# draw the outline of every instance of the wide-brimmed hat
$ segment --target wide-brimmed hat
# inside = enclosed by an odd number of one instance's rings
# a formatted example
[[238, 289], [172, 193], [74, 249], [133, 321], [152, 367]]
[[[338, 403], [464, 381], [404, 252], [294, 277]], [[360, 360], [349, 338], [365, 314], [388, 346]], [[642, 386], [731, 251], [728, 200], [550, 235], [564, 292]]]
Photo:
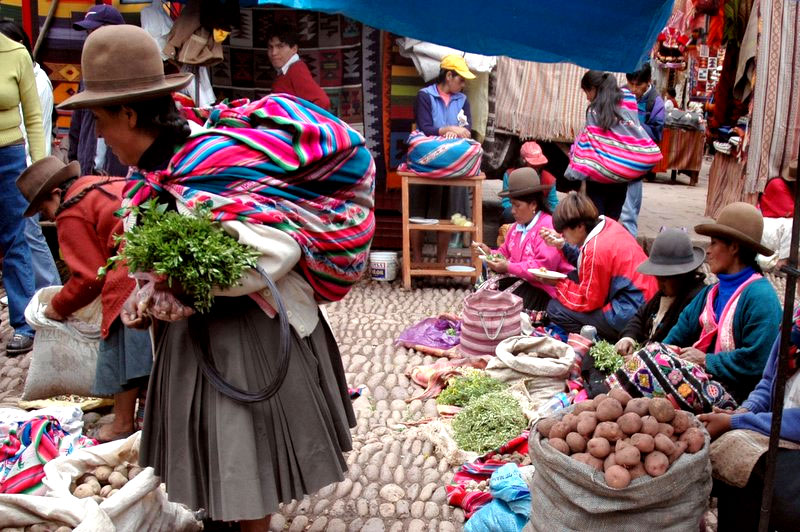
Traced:
[[38, 212], [41, 201], [53, 190], [66, 181], [80, 176], [80, 165], [76, 160], [66, 165], [55, 156], [47, 156], [32, 164], [18, 177], [16, 184], [21, 193], [28, 201], [29, 205], [24, 213], [26, 217], [34, 215]]
[[544, 155], [542, 149], [538, 143], [534, 141], [527, 141], [521, 146], [520, 155], [529, 165], [536, 166], [548, 164], [548, 160]]
[[84, 19], [73, 24], [73, 29], [80, 31], [85, 31], [94, 30], [105, 25], [120, 25], [125, 24], [124, 19], [119, 11], [111, 5], [100, 4], [92, 7], [85, 14]]
[[671, 276], [685, 274], [695, 270], [705, 261], [705, 251], [698, 247], [693, 247], [689, 235], [683, 230], [672, 228], [667, 228], [658, 235], [655, 239], [648, 259], [638, 266], [637, 271], [646, 275], [661, 276]]
[[440, 68], [444, 70], [451, 70], [456, 72], [457, 74], [466, 79], [475, 79], [476, 76], [469, 70], [465, 59], [461, 56], [453, 54], [444, 56], [440, 63]]
[[526, 196], [541, 191], [550, 189], [553, 185], [542, 184], [538, 173], [532, 168], [518, 168], [509, 174], [508, 185], [508, 189], [500, 192], [498, 196], [502, 198], [514, 198]]
[[85, 90], [72, 96], [59, 105], [59, 109], [71, 109], [121, 104], [148, 99], [156, 96], [168, 94], [185, 86], [192, 80], [192, 74], [184, 73], [165, 76], [159, 48], [155, 40], [143, 29], [137, 26], [124, 25], [104, 26], [92, 32], [86, 40], [82, 51], [81, 64]]
[[695, 226], [695, 231], [699, 234], [711, 237], [715, 237], [737, 242], [742, 245], [754, 250], [758, 253], [767, 256], [773, 255], [774, 251], [762, 245], [761, 241], [763, 230], [763, 217], [759, 210], [752, 205], [742, 202], [735, 202], [724, 207], [717, 218], [716, 223], [710, 224], [702, 224]]

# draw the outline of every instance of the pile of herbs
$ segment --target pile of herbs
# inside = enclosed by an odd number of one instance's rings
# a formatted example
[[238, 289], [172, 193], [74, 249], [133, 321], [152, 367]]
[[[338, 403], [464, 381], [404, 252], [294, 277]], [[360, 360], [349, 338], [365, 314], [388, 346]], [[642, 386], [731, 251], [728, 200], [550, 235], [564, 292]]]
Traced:
[[452, 423], [454, 438], [460, 448], [482, 454], [500, 447], [517, 436], [527, 428], [528, 421], [518, 401], [508, 391], [500, 391], [486, 394], [471, 400], [462, 411], [457, 414]]
[[593, 357], [596, 368], [608, 374], [614, 373], [623, 366], [624, 360], [622, 356], [617, 351], [614, 345], [604, 340], [599, 340], [595, 345], [590, 348], [590, 355]]
[[98, 271], [99, 275], [104, 275], [109, 268], [123, 261], [131, 272], [153, 273], [166, 278], [167, 285], [171, 287], [178, 283], [182, 291], [191, 301], [194, 309], [202, 313], [210, 309], [213, 301], [212, 288], [229, 288], [239, 281], [247, 269], [255, 266], [260, 253], [251, 247], [243, 245], [227, 234], [218, 222], [214, 221], [208, 207], [198, 207], [191, 216], [184, 216], [152, 200], [132, 209], [132, 213], [137, 217], [138, 223], [119, 238], [125, 242], [116, 256], [111, 258], [108, 265]]
[[462, 376], [453, 378], [448, 381], [448, 385], [437, 398], [437, 404], [464, 407], [473, 399], [489, 393], [504, 390], [506, 385], [482, 372], [471, 368]]

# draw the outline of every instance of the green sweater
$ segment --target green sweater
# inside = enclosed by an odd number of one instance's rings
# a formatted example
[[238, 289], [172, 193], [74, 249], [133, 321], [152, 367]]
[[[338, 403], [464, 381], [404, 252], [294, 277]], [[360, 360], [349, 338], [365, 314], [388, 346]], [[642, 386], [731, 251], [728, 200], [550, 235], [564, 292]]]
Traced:
[[[772, 286], [765, 278], [755, 281], [743, 290], [734, 314], [733, 326], [736, 349], [720, 353], [709, 352], [706, 357], [706, 369], [714, 378], [719, 379], [730, 393], [740, 402], [746, 398], [760, 380], [780, 325], [782, 311], [780, 303]], [[705, 304], [710, 286], [702, 290], [697, 295], [681, 313], [676, 324], [665, 338], [664, 343], [688, 348], [699, 339], [701, 332], [699, 319]]]
[[21, 103], [30, 149], [32, 161], [36, 161], [45, 156], [45, 149], [41, 109], [33, 71], [33, 63], [30, 55], [24, 46], [0, 34], [0, 147], [20, 143], [23, 139], [19, 107]]

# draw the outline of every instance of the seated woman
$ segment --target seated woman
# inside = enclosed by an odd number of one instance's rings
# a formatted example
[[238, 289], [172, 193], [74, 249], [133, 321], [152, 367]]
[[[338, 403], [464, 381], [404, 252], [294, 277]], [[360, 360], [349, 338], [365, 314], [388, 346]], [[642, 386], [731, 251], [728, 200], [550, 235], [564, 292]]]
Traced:
[[704, 286], [705, 275], [698, 271], [705, 259], [705, 251], [698, 247], [693, 247], [689, 235], [681, 229], [667, 228], [658, 235], [654, 241], [649, 258], [636, 269], [640, 273], [655, 276], [659, 291], [643, 306], [636, 313], [622, 331], [622, 337], [616, 345], [617, 351], [625, 357], [632, 355], [636, 345], [662, 341], [675, 324], [681, 312]]
[[553, 223], [555, 230], [563, 233], [563, 239], [545, 229], [540, 234], [549, 244], [560, 248], [569, 262], [577, 267], [577, 281], [568, 278], [560, 281], [542, 280], [543, 283], [555, 285], [556, 298], [550, 301], [546, 310], [552, 323], [571, 333], [577, 333], [585, 325], [591, 325], [597, 328], [599, 336], [611, 341], [616, 341], [627, 323], [644, 303], [654, 296], [658, 285], [653, 277], [640, 273], [635, 269], [648, 258], [637, 242], [623, 226], [606, 216], [600, 216], [593, 202], [584, 194], [570, 192], [559, 204], [553, 215]]
[[772, 257], [759, 257], [759, 264], [765, 268], [772, 267], [778, 269], [785, 264], [789, 256], [791, 238], [792, 220], [794, 209], [794, 203], [798, 161], [794, 160], [790, 163], [785, 177], [776, 177], [768, 181], [758, 205], [764, 219], [764, 228], [761, 243], [766, 247], [776, 251]]
[[[740, 453], [741, 445], [730, 445], [731, 451], [735, 454], [733, 467], [739, 470], [751, 470], [746, 486], [735, 487], [715, 477], [712, 495], [718, 498], [718, 530], [757, 530], [760, 514], [760, 505], [764, 484], [767, 445], [765, 436], [769, 436], [772, 420], [772, 404], [779, 349], [779, 338], [774, 344], [762, 378], [754, 390], [737, 411], [722, 411], [699, 415], [699, 420], [704, 423], [713, 440], [732, 430], [739, 432], [731, 435], [731, 441], [746, 443], [750, 448], [757, 447], [757, 451], [749, 453]], [[800, 450], [785, 448], [781, 445], [777, 455], [773, 496], [771, 507], [769, 530], [796, 530], [800, 519], [800, 505], [796, 504], [800, 497]], [[795, 352], [795, 363], [786, 383], [786, 394], [783, 407], [780, 436], [783, 441], [800, 444], [800, 373], [797, 368]], [[792, 347], [796, 351], [800, 343], [796, 309], [795, 323], [792, 329]]]
[[712, 237], [707, 253], [710, 270], [719, 278], [719, 282], [702, 290], [679, 316], [677, 323], [665, 338], [664, 343], [679, 346], [681, 358], [702, 366], [738, 401], [744, 400], [761, 378], [781, 316], [781, 305], [770, 282], [763, 277], [756, 261], [756, 254], [772, 255], [772, 251], [760, 244], [763, 222], [761, 214], [754, 206], [744, 203], [733, 203], [721, 210], [716, 223], [695, 226], [696, 233]]
[[574, 269], [556, 249], [547, 245], [539, 234], [540, 228], [552, 229], [552, 219], [545, 193], [552, 185], [542, 184], [535, 170], [531, 168], [520, 168], [510, 173], [508, 190], [501, 191], [499, 195], [510, 199], [512, 213], [516, 223], [509, 231], [503, 245], [494, 252], [485, 244], [479, 242], [472, 245], [477, 249], [481, 249], [485, 254], [498, 253], [504, 257], [497, 260], [487, 260], [487, 265], [492, 271], [502, 274], [510, 274], [511, 277], [501, 280], [500, 288], [506, 288], [520, 280], [526, 281], [513, 291], [522, 298], [524, 308], [531, 310], [544, 310], [548, 302], [555, 295], [555, 288], [542, 283], [528, 271], [531, 269], [544, 268], [565, 273]]

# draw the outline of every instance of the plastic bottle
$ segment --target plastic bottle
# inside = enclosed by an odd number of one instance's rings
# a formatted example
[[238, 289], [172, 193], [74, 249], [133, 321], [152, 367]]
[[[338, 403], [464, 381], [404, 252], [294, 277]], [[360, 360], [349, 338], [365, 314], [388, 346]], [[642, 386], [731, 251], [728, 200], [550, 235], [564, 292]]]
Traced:
[[572, 401], [572, 392], [568, 394], [564, 392], [560, 392], [552, 398], [538, 409], [537, 414], [541, 417], [546, 417], [565, 407], [570, 405]]
[[597, 330], [594, 326], [590, 325], [584, 325], [581, 330], [579, 335], [593, 342], [597, 340]]

